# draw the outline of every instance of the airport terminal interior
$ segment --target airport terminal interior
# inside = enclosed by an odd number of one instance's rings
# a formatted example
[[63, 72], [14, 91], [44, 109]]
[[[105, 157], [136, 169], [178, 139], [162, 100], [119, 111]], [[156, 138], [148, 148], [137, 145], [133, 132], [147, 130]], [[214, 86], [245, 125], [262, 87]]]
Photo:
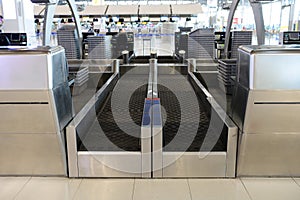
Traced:
[[114, 200], [300, 200], [300, 0], [0, 0], [0, 199], [51, 200], [79, 199]]

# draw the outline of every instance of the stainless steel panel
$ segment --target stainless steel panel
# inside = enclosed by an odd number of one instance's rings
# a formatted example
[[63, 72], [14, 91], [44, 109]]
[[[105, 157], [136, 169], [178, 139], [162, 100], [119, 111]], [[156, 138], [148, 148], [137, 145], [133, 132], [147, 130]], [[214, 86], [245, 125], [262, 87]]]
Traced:
[[22, 134], [2, 133], [0, 141], [0, 175], [36, 175], [43, 176], [48, 175], [63, 176], [67, 175], [66, 163], [65, 159], [66, 155], [65, 155], [61, 145], [61, 136], [54, 134], [32, 134], [28, 133], [26, 134]]
[[265, 54], [254, 54], [253, 73], [253, 85], [250, 86], [250, 88], [261, 90], [300, 90], [300, 81], [299, 77], [300, 71], [299, 63], [300, 57], [300, 53], [296, 54], [283, 52], [280, 54], [269, 54], [263, 55]]
[[68, 81], [67, 78], [68, 72], [67, 67], [67, 63], [65, 55], [65, 52], [59, 52], [57, 53], [52, 55], [51, 62], [52, 65], [48, 66], [51, 70], [52, 68], [52, 72], [50, 72], [52, 75], [52, 80], [48, 80], [51, 81], [52, 81], [53, 88], [59, 87], [60, 85], [65, 83]]
[[[67, 142], [68, 160], [69, 173], [69, 177], [77, 177], [81, 176], [79, 173], [79, 165], [77, 147], [77, 134], [81, 134], [86, 133], [93, 123], [96, 117], [95, 109], [97, 110], [99, 106], [99, 102], [103, 101], [105, 97], [105, 93], [109, 92], [111, 87], [113, 87], [117, 79], [117, 74], [114, 74], [92, 98], [88, 102], [79, 112], [70, 123], [67, 128], [66, 131]], [[83, 163], [84, 167], [89, 163]], [[81, 135], [79, 136], [83, 138], [85, 136]], [[91, 174], [84, 176], [92, 176]]]
[[55, 105], [53, 109], [55, 109], [57, 118], [59, 125], [60, 130], [63, 130], [67, 125], [69, 123], [73, 116], [73, 108], [71, 94], [70, 89], [67, 82], [64, 82], [66, 83], [60, 85], [60, 86], [53, 89], [50, 95], [54, 97], [54, 105]]
[[142, 156], [140, 152], [78, 152], [78, 158], [79, 176], [82, 177], [142, 177]]
[[285, 133], [296, 132], [300, 133], [300, 125], [299, 121], [300, 105], [299, 101], [300, 99], [300, 91], [256, 91], [250, 90], [248, 100], [243, 132], [251, 134], [253, 133], [257, 134], [278, 133]]
[[1, 150], [0, 162], [5, 164], [1, 165], [2, 174], [11, 175], [66, 175], [66, 163], [65, 140], [63, 132], [64, 127], [72, 117], [72, 103], [67, 80], [67, 75], [64, 57], [64, 49], [60, 47], [38, 47], [34, 49], [30, 48], [0, 50], [0, 61], [6, 65], [0, 65], [0, 113], [6, 116], [0, 119], [0, 130]]
[[228, 128], [228, 139], [227, 143], [226, 162], [226, 171], [225, 176], [228, 177], [232, 177], [232, 178], [236, 176], [236, 161], [237, 153], [238, 131], [238, 127], [233, 123], [229, 117], [226, 117], [225, 122]]
[[[163, 170], [163, 177], [225, 177], [226, 173], [226, 153], [224, 152], [184, 152], [163, 152], [163, 165], [165, 166]], [[176, 160], [176, 162], [172, 161]]]
[[10, 102], [48, 102], [49, 100], [49, 94], [47, 91], [43, 92], [36, 90], [25, 90], [27, 91], [21, 90], [4, 90], [6, 91], [1, 90], [0, 93], [0, 101], [1, 103]]
[[0, 104], [0, 112], [2, 116], [0, 120], [0, 135], [8, 133], [15, 133], [24, 134], [31, 133], [56, 134], [56, 124], [54, 120], [54, 113], [50, 108], [49, 104]]
[[300, 176], [300, 159], [299, 155], [300, 149], [300, 133], [279, 133], [259, 134], [255, 134], [245, 134], [241, 137], [241, 141], [240, 148], [238, 153], [238, 157], [237, 176]]
[[78, 167], [77, 162], [78, 164], [77, 155], [77, 142], [76, 129], [74, 125], [74, 124], [71, 123], [66, 129], [66, 133], [67, 149], [68, 163], [68, 167], [69, 177], [79, 177]]
[[26, 89], [30, 90], [45, 89], [49, 88], [48, 79], [48, 68], [47, 70], [48, 62], [48, 58], [44, 55], [33, 55], [27, 56], [20, 54], [11, 54], [7, 55], [1, 55], [0, 76], [0, 90], [22, 90]]
[[152, 167], [151, 165], [152, 163], [151, 143], [151, 126], [141, 127], [141, 144], [142, 162], [142, 177], [145, 178], [149, 178], [151, 177]]
[[227, 142], [226, 161], [226, 168], [225, 177], [235, 177], [236, 175], [236, 162], [237, 152], [238, 132], [238, 128], [225, 112], [215, 100], [216, 99], [212, 99], [210, 103], [212, 107], [217, 114], [224, 123], [224, 124], [227, 128], [228, 132], [227, 133]]
[[159, 127], [153, 127], [152, 130], [152, 141], [153, 139], [152, 146], [152, 163], [153, 177], [157, 178], [162, 177], [163, 177], [163, 172], [164, 168], [163, 161], [163, 148], [162, 150], [163, 144], [162, 126]]

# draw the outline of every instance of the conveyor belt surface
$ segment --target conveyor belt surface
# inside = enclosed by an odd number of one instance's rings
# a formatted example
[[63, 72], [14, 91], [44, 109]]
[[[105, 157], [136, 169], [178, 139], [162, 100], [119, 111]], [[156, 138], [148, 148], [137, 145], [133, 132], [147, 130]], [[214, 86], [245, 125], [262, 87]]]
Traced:
[[[147, 93], [148, 73], [144, 74], [133, 73], [130, 75], [125, 75], [119, 80], [110, 96], [107, 99], [104, 105], [97, 113], [97, 118], [86, 135], [86, 137], [82, 139], [82, 143], [80, 146], [80, 150], [99, 151], [140, 151], [141, 149], [140, 139], [142, 118], [144, 103]], [[132, 92], [129, 102], [129, 106], [126, 96]], [[145, 69], [140, 68], [143, 72]], [[128, 117], [128, 109], [130, 117]]]
[[[214, 132], [214, 127], [209, 127], [210, 123], [210, 116], [207, 112], [211, 108], [205, 108], [200, 99], [196, 95], [186, 76], [180, 74], [172, 68], [168, 67], [164, 67], [164, 69], [160, 68], [159, 71], [160, 73], [158, 77], [158, 91], [162, 106], [165, 111], [163, 115], [163, 122], [165, 122], [163, 129], [163, 139], [164, 151], [176, 151], [174, 152], [183, 151], [199, 151], [204, 141], [209, 142], [217, 141], [217, 144], [207, 145], [200, 151], [209, 151], [211, 146], [213, 151], [225, 151], [226, 147], [220, 139], [216, 140], [214, 137], [220, 135], [216, 132]], [[185, 111], [181, 110], [185, 107]], [[169, 85], [172, 89], [168, 88]]]

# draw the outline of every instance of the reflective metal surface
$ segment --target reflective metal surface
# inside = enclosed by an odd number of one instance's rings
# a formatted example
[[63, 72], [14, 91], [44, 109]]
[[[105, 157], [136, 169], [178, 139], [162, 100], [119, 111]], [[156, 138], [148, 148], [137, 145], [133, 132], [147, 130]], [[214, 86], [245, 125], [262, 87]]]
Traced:
[[[78, 152], [78, 161], [79, 177], [142, 177], [142, 156], [140, 152]], [[133, 171], [138, 173], [128, 173]]]
[[163, 177], [226, 177], [226, 152], [186, 152], [183, 154], [180, 152], [163, 152], [163, 161], [165, 166], [173, 160], [178, 159], [174, 163], [168, 166], [163, 169]]
[[[159, 91], [162, 86], [157, 85], [162, 78], [168, 81], [173, 75], [179, 73], [186, 74], [185, 70], [173, 65], [158, 65], [153, 58], [150, 62], [150, 72], [148, 77], [147, 94], [147, 98], [144, 104], [141, 131], [141, 146], [140, 151], [120, 151], [112, 149], [108, 150], [108, 144], [103, 144], [103, 141], [98, 140], [93, 143], [102, 146], [92, 151], [85, 151], [78, 149], [76, 137], [87, 138], [89, 128], [94, 126], [95, 108], [100, 108], [101, 102], [106, 98], [98, 98], [107, 91], [111, 91], [117, 89], [119, 84], [126, 84], [120, 81], [115, 85], [109, 80], [106, 85], [98, 91], [95, 100], [94, 98], [84, 107], [74, 119], [67, 129], [67, 137], [69, 157], [69, 177], [137, 177], [150, 178], [151, 176], [155, 178], [164, 177], [235, 177], [237, 132], [237, 128], [227, 116], [223, 110], [215, 101], [205, 88], [191, 72], [188, 76], [185, 75], [180, 79], [188, 84], [192, 93], [193, 87], [203, 95], [205, 100], [213, 109], [213, 116], [222, 121], [222, 129], [221, 138], [225, 137], [224, 144], [215, 148], [211, 153], [204, 151], [192, 151], [199, 143], [198, 139], [203, 140], [203, 138], [197, 138], [187, 152], [183, 151], [172, 151], [164, 146], [164, 137], [163, 125], [165, 122], [162, 118], [166, 111], [162, 109], [160, 99], [156, 97], [163, 97], [153, 91]], [[142, 70], [137, 70], [131, 78], [145, 74], [145, 66], [135, 66]], [[186, 96], [189, 91], [181, 90], [182, 86], [173, 85], [182, 93], [181, 95]], [[158, 79], [158, 72], [163, 73], [171, 71], [173, 74], [164, 74]], [[182, 84], [177, 79], [175, 79], [176, 84]], [[171, 107], [175, 107], [172, 102], [168, 102]], [[176, 148], [181, 148], [181, 144], [178, 144]], [[191, 87], [188, 81], [193, 82]], [[176, 161], [170, 164], [171, 159]], [[187, 123], [190, 119], [184, 119]], [[108, 96], [107, 104], [110, 101]], [[195, 108], [190, 107], [188, 108], [194, 110]], [[113, 76], [117, 77], [116, 72]], [[122, 137], [121, 140], [127, 140]], [[187, 124], [186, 128], [191, 125]], [[127, 120], [123, 119], [124, 123]], [[103, 109], [106, 109], [104, 105]]]
[[0, 66], [0, 113], [7, 116], [0, 119], [0, 138], [1, 142], [0, 149], [1, 154], [0, 159], [1, 164], [0, 169], [0, 175], [67, 175], [67, 171], [64, 132], [64, 128], [72, 117], [72, 104], [65, 63], [64, 49], [60, 47], [40, 47], [42, 48], [30, 49], [25, 48], [17, 49], [1, 49], [0, 54], [0, 62], [5, 64]]
[[111, 89], [115, 84], [117, 80], [117, 74], [114, 74], [94, 96], [89, 101], [80, 111], [74, 118], [70, 123], [66, 130], [68, 157], [69, 177], [79, 177], [78, 160], [78, 153], [77, 142], [78, 138], [77, 133], [85, 133], [91, 126], [95, 119], [95, 106], [99, 106], [99, 102], [104, 101], [105, 97], [106, 97], [107, 93], [106, 91], [110, 91]]
[[30, 175], [41, 176], [66, 176], [66, 165], [65, 154], [64, 149], [62, 149], [63, 142], [60, 135], [52, 134], [54, 133], [46, 134], [28, 133], [24, 134], [0, 133], [0, 159], [1, 163], [0, 170], [0, 175], [9, 176], [21, 175], [26, 176]]
[[300, 110], [300, 83], [298, 75], [299, 71], [300, 48], [296, 46], [245, 46], [240, 48], [240, 57], [238, 67], [238, 77], [232, 101], [233, 109], [233, 118], [239, 127], [240, 131], [237, 172], [238, 176], [300, 176], [299, 142], [300, 136], [299, 114]]

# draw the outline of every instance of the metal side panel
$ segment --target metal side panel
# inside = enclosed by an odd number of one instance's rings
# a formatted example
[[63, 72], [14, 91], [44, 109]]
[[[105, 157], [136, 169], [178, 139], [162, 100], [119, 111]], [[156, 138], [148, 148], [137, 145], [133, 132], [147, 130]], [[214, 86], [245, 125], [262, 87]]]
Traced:
[[49, 102], [49, 95], [48, 90], [3, 90], [1, 91], [0, 92], [0, 103], [11, 102]]
[[245, 116], [245, 121], [244, 125], [243, 132], [248, 133], [259, 133], [263, 134], [279, 132], [287, 132], [285, 133], [294, 132], [300, 132], [300, 125], [299, 121], [300, 105], [299, 98], [300, 100], [300, 91], [296, 90], [297, 91], [265, 91], [256, 91], [250, 90], [248, 99], [247, 108]]
[[228, 118], [230, 117], [226, 117], [225, 122], [228, 128], [228, 137], [227, 146], [226, 165], [226, 177], [235, 177], [236, 175], [236, 165], [237, 147], [238, 133], [238, 129], [236, 125]]
[[152, 163], [153, 177], [162, 177], [163, 175], [163, 133], [161, 108], [160, 99], [155, 99], [153, 100], [152, 113], [152, 141], [153, 139], [152, 148], [152, 154], [153, 158], [152, 159]]
[[78, 152], [78, 160], [79, 176], [82, 177], [142, 177], [142, 157], [141, 152]]
[[59, 136], [55, 134], [44, 134], [46, 133], [38, 134], [37, 133], [33, 134], [28, 133], [26, 134], [14, 134], [10, 133], [6, 134], [2, 133], [0, 143], [0, 175], [20, 175], [51, 176], [67, 176], [67, 169], [64, 152], [61, 145]]
[[163, 177], [175, 177], [173, 178], [180, 177], [226, 177], [226, 153], [224, 152], [184, 152], [163, 152], [163, 165], [165, 166], [163, 170]]
[[76, 129], [73, 123], [71, 123], [66, 129], [66, 133], [67, 149], [68, 163], [69, 177], [79, 177], [78, 167], [77, 162], [78, 164], [77, 153]]
[[238, 155], [237, 176], [283, 176], [287, 177], [296, 176], [300, 176], [300, 158], [299, 154], [300, 150], [300, 133], [281, 133], [259, 134], [240, 134], [241, 139], [240, 144]]
[[52, 111], [49, 102], [45, 102], [45, 104], [32, 104], [24, 102], [25, 103], [11, 103], [7, 102], [7, 104], [0, 104], [0, 112], [2, 116], [0, 120], [0, 134], [5, 133], [21, 133], [19, 134], [26, 133], [36, 133], [55, 134], [57, 130]]
[[155, 127], [153, 128], [153, 132], [152, 141], [153, 139], [152, 147], [153, 151], [152, 154], [153, 158], [152, 159], [152, 163], [153, 177], [157, 178], [162, 177], [163, 177], [163, 154], [162, 150], [163, 144], [162, 127]]
[[150, 178], [151, 176], [152, 167], [151, 166], [152, 161], [151, 146], [151, 127], [149, 126], [147, 127], [142, 127], [141, 134], [141, 143], [142, 161], [142, 177], [145, 178]]

